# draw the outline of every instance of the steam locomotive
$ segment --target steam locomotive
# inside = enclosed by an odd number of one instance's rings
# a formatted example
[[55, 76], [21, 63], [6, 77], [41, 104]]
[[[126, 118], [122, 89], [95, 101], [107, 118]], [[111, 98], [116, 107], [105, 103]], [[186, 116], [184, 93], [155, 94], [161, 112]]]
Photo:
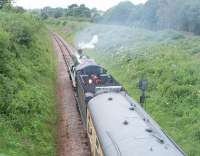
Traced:
[[168, 136], [165, 133], [159, 126], [144, 110], [138, 103], [131, 98], [120, 84], [103, 68], [99, 65], [95, 63], [95, 61], [87, 58], [78, 52], [73, 58], [68, 69], [73, 86], [76, 91], [77, 102], [78, 106], [84, 126], [87, 130], [87, 133], [89, 138], [92, 156], [186, 156], [182, 149]]

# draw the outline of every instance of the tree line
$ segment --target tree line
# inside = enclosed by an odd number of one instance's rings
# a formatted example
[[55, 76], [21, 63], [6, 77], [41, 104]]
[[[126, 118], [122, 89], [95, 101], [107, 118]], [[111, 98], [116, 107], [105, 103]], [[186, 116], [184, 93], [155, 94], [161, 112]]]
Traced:
[[4, 7], [10, 7], [11, 5], [12, 0], [0, 0], [0, 9], [2, 9]]
[[[198, 0], [148, 0], [145, 4], [135, 5], [128, 1], [119, 3], [118, 5], [110, 9], [104, 13], [95, 9], [97, 8], [90, 9], [83, 4], [80, 5], [74, 4], [71, 5], [66, 8], [56, 8], [46, 7], [40, 10], [33, 10], [38, 13], [42, 19], [46, 19], [50, 17], [56, 18], [63, 17], [68, 17], [70, 16], [75, 17], [86, 18], [92, 21], [99, 21], [104, 23], [108, 23], [125, 25], [129, 25], [139, 27], [143, 27], [152, 30], [173, 29], [181, 31], [191, 32], [195, 34], [200, 35], [200, 1]], [[11, 0], [0, 0], [0, 8], [7, 8], [11, 6]], [[23, 8], [19, 7], [15, 7], [15, 11], [20, 12], [24, 12]]]
[[173, 29], [181, 31], [193, 32], [194, 33], [200, 35], [200, 1], [198, 0], [148, 0], [145, 4], [141, 5], [135, 5], [130, 2], [122, 2], [118, 5], [108, 10], [104, 15], [102, 19], [102, 22], [107, 23], [122, 24], [129, 25], [133, 25], [146, 28], [153, 30], [169, 29]]
[[44, 19], [48, 19], [46, 18], [51, 17], [55, 18], [71, 16], [76, 17], [88, 18], [93, 20], [97, 20], [100, 16], [100, 13], [96, 8], [90, 9], [83, 4], [79, 5], [75, 4], [73, 4], [71, 5], [66, 8], [55, 8], [47, 7], [43, 8], [40, 12], [41, 12], [41, 17]]

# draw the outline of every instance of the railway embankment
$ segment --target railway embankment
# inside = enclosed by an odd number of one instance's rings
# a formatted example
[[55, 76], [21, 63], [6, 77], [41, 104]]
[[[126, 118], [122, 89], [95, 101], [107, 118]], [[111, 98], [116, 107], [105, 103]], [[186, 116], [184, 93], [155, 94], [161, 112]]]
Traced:
[[55, 64], [52, 42], [47, 30], [40, 20], [27, 13], [12, 13], [12, 11], [0, 11], [0, 155], [9, 156], [14, 156], [18, 155], [23, 156], [40, 156], [42, 155], [55, 156], [55, 124], [56, 120], [55, 105]]

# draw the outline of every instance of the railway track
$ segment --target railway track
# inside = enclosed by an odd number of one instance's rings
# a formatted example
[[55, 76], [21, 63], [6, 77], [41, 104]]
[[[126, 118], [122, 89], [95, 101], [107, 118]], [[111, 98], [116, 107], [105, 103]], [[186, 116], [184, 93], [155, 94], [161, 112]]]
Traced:
[[76, 106], [75, 94], [72, 87], [68, 72], [67, 72], [69, 65], [70, 59], [72, 59], [71, 53], [73, 52], [71, 50], [62, 38], [58, 35], [54, 33], [52, 36], [54, 41], [54, 46], [56, 50], [59, 62], [59, 67], [58, 71], [59, 73], [57, 94], [58, 96], [58, 110], [59, 114], [58, 127], [58, 138], [57, 142], [58, 148], [57, 156], [90, 156], [90, 154], [89, 141], [87, 137], [86, 130], [84, 130], [81, 118]]
[[69, 66], [69, 63], [67, 62], [70, 62], [72, 58], [72, 54], [70, 53], [72, 53], [68, 46], [64, 41], [59, 35], [54, 33], [53, 36], [60, 49], [61, 52], [64, 59], [64, 61], [68, 70]]

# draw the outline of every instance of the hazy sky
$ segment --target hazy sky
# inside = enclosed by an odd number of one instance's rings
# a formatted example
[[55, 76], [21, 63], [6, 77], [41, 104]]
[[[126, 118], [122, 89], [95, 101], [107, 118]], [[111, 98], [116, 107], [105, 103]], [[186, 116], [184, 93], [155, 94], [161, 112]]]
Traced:
[[[90, 8], [94, 8], [95, 7], [99, 9], [100, 10], [106, 10], [111, 7], [117, 4], [121, 1], [126, 1], [124, 0], [15, 0], [15, 5], [21, 6], [27, 9], [42, 8], [46, 6], [57, 7], [67, 7], [69, 5], [74, 3], [79, 4], [84, 4]], [[147, 1], [148, 0], [129, 0], [135, 4], [143, 3]]]

